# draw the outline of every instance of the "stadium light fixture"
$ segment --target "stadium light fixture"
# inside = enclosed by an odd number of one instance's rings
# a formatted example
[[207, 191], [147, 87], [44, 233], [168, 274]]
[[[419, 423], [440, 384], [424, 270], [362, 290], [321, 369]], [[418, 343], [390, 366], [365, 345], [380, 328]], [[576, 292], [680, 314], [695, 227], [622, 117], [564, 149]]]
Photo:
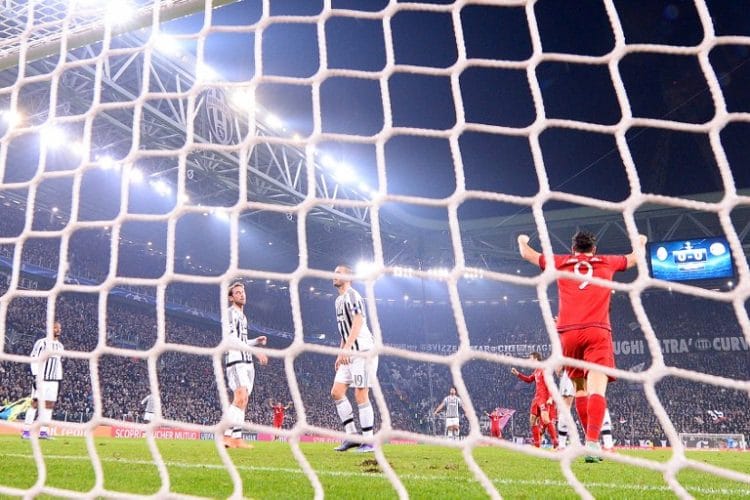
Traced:
[[128, 23], [133, 17], [135, 13], [134, 7], [127, 0], [116, 0], [109, 3], [107, 7], [106, 19], [108, 23], [116, 25], [123, 25]]
[[144, 175], [142, 171], [135, 167], [131, 167], [131, 168], [128, 174], [128, 179], [130, 183], [137, 184], [141, 183], [144, 179]]
[[190, 202], [190, 198], [188, 194], [187, 193], [183, 193], [180, 197], [180, 199], [181, 203], [186, 204], [187, 204]]
[[149, 183], [155, 191], [160, 195], [165, 197], [171, 195], [172, 189], [164, 180], [158, 179]]
[[370, 261], [359, 261], [355, 267], [355, 274], [360, 275], [366, 275], [370, 274], [375, 271], [377, 267], [375, 263]]
[[214, 209], [213, 214], [220, 220], [225, 221], [229, 221], [230, 217], [229, 213], [223, 210], [218, 209]]
[[186, 255], [186, 260], [191, 260], [191, 256], [190, 255]]
[[175, 38], [165, 33], [159, 33], [154, 40], [154, 44], [155, 48], [161, 52], [171, 55], [176, 56], [181, 53], [181, 47], [178, 42]]
[[60, 128], [52, 125], [48, 125], [43, 128], [41, 132], [41, 136], [42, 140], [48, 148], [57, 148], [65, 144], [66, 138], [64, 131]]
[[313, 286], [312, 285], [309, 289], [310, 292], [314, 292], [315, 291], [315, 287]]
[[355, 172], [352, 167], [345, 163], [341, 162], [334, 169], [334, 177], [336, 181], [342, 184], [349, 184], [357, 181], [357, 177]]
[[407, 300], [408, 302], [410, 298], [408, 294], [405, 294], [403, 297], [403, 299], [406, 303]]
[[101, 167], [106, 170], [109, 170], [115, 168], [115, 162], [113, 158], [109, 156], [105, 156], [98, 158], [98, 162]]
[[196, 67], [195, 76], [196, 80], [203, 81], [214, 81], [220, 79], [219, 74], [205, 62], [200, 62], [202, 63], [197, 63]]
[[282, 120], [277, 116], [272, 113], [267, 113], [265, 119], [266, 124], [271, 127], [276, 129], [280, 129], [284, 130], [284, 124]]
[[508, 299], [507, 295], [504, 295], [503, 298], [504, 301], [507, 301]]
[[322, 340], [326, 338], [326, 336], [323, 332], [316, 337], [320, 340]]
[[59, 210], [59, 208], [55, 206], [53, 207], [51, 208], [53, 209], [51, 209], [53, 213], [57, 213]]
[[17, 111], [14, 112], [8, 109], [9, 110], [4, 110], [0, 113], [0, 117], [1, 115], [3, 121], [10, 127], [14, 127], [18, 125], [22, 122], [23, 118], [23, 114], [21, 112]]
[[326, 168], [332, 169], [336, 167], [338, 163], [331, 156], [326, 154], [322, 156], [321, 160], [321, 164]]
[[78, 156], [84, 156], [85, 152], [85, 150], [82, 142], [78, 141], [73, 141], [75, 142], [70, 143], [68, 147], [72, 153]]
[[255, 106], [255, 98], [253, 93], [248, 89], [243, 89], [239, 88], [232, 91], [229, 96], [230, 101], [235, 107], [243, 109], [251, 108]]

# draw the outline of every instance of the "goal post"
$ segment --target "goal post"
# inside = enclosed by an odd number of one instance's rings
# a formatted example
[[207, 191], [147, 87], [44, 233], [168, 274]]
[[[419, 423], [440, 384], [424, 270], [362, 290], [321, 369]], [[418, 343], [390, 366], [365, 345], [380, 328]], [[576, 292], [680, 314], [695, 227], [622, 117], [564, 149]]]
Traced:
[[684, 446], [689, 449], [708, 449], [731, 450], [747, 450], [747, 444], [745, 434], [719, 433], [680, 433], [679, 437]]

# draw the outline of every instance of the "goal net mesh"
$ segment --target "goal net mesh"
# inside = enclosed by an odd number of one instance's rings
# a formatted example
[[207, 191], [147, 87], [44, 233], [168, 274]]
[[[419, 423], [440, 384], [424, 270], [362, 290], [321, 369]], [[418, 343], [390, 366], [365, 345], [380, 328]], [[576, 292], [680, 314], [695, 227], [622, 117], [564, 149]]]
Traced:
[[[297, 419], [291, 428], [279, 431], [249, 421], [248, 430], [283, 435], [318, 499], [324, 495], [321, 479], [299, 445], [304, 435], [345, 436], [306, 413], [304, 390], [295, 362], [308, 352], [334, 358], [337, 348], [310, 341], [313, 327], [303, 318], [302, 299], [310, 279], [332, 280], [334, 272], [311, 265], [316, 242], [308, 227], [328, 218], [324, 230], [343, 243], [356, 230], [371, 244], [373, 265], [357, 276], [365, 284], [368, 319], [377, 339], [383, 339], [375, 281], [389, 275], [444, 282], [458, 338], [455, 351], [449, 357], [376, 342], [376, 354], [440, 366], [450, 372], [464, 406], [469, 431], [460, 442], [394, 428], [385, 388], [375, 381], [371, 397], [378, 415], [374, 458], [401, 499], [410, 494], [379, 446], [398, 438], [460, 448], [469, 470], [491, 498], [499, 498], [498, 483], [483, 470], [472, 453], [477, 446], [497, 446], [556, 460], [569, 484], [582, 498], [593, 496], [571, 465], [585, 454], [575, 427], [567, 451], [555, 454], [506, 441], [499, 443], [481, 435], [479, 415], [461, 373], [471, 360], [500, 366], [543, 367], [552, 387], [554, 369], [565, 364], [590, 369], [588, 363], [564, 360], [555, 331], [550, 291], [560, 274], [552, 268], [529, 276], [502, 269], [481, 269], [482, 279], [533, 288], [551, 345], [550, 356], [540, 363], [473, 348], [459, 283], [481, 272], [464, 247], [460, 206], [470, 201], [509, 204], [531, 212], [543, 253], [551, 257], [554, 243], [544, 205], [559, 201], [621, 215], [629, 242], [637, 242], [636, 212], [647, 203], [715, 215], [735, 257], [737, 283], [727, 292], [650, 279], [644, 256], [639, 259], [636, 278], [629, 283], [593, 281], [628, 296], [652, 359], [644, 371], [604, 370], [617, 378], [641, 386], [673, 453], [667, 462], [606, 453], [606, 459], [661, 472], [669, 489], [682, 499], [692, 496], [677, 476], [687, 468], [750, 484], [750, 475], [691, 459], [656, 390], [659, 381], [672, 377], [746, 395], [750, 382], [669, 366], [641, 301], [642, 291], [661, 289], [731, 305], [746, 342], [750, 342], [750, 320], [744, 305], [750, 294], [750, 275], [732, 213], [750, 200], [737, 191], [720, 135], [729, 122], [748, 121], [747, 114], [729, 112], [717, 73], [708, 57], [712, 49], [721, 45], [750, 46], [747, 37], [716, 35], [708, 5], [699, 0], [693, 4], [704, 36], [693, 47], [628, 43], [614, 0], [602, 2], [613, 40], [612, 49], [598, 56], [545, 52], [534, 2], [497, 2], [496, 8], [515, 9], [527, 24], [532, 54], [520, 61], [469, 57], [461, 11], [489, 2], [388, 2], [373, 11], [337, 8], [328, 0], [321, 11], [297, 16], [275, 11], [271, 1], [257, 2], [253, 21], [215, 22], [220, 1], [1, 1], [0, 6], [0, 133], [0, 184], [5, 222], [0, 242], [4, 264], [0, 316], [0, 356], [7, 381], [12, 375], [27, 379], [29, 337], [51, 330], [59, 308], [80, 307], [72, 324], [63, 324], [66, 364], [66, 387], [92, 396], [81, 403], [80, 418], [55, 424], [84, 437], [96, 480], [86, 496], [116, 496], [123, 493], [106, 487], [103, 459], [95, 437], [99, 425], [118, 425], [144, 435], [161, 480], [158, 496], [170, 494], [171, 477], [155, 437], [160, 426], [211, 435], [233, 485], [233, 497], [252, 493], [220, 439], [229, 423], [221, 417], [229, 402], [221, 358], [227, 347], [214, 325], [214, 342], [196, 340], [197, 330], [173, 328], [169, 305], [185, 285], [202, 292], [183, 301], [183, 313], [216, 303], [215, 313], [225, 323], [227, 285], [237, 279], [285, 288], [294, 328], [283, 348], [259, 349], [283, 367]], [[638, 127], [706, 135], [720, 175], [724, 196], [708, 201], [644, 193], [626, 134]], [[716, 112], [700, 124], [635, 116], [618, 64], [629, 54], [685, 55], [696, 59]], [[617, 203], [554, 189], [540, 143], [541, 134], [550, 127], [610, 135], [624, 167], [630, 195]], [[607, 67], [621, 117], [611, 124], [548, 117], [537, 68], [550, 62]], [[528, 139], [538, 191], [529, 197], [469, 188], [459, 139], [468, 132]], [[384, 251], [386, 207], [401, 204], [445, 209], [452, 267], [439, 272], [393, 266]], [[535, 118], [524, 126], [488, 125], [467, 120], [462, 74], [475, 68], [517, 70], [526, 76]], [[386, 143], [398, 135], [447, 141], [456, 189], [438, 198], [397, 194], [390, 180]], [[455, 62], [444, 68], [399, 64], [394, 48], [393, 25], [402, 13], [443, 14], [451, 25], [456, 44]], [[326, 81], [343, 78], [377, 83], [382, 101], [382, 124], [373, 132], [339, 131], [323, 122], [321, 96]], [[441, 129], [399, 125], [390, 81], [402, 74], [449, 79], [446, 106], [454, 106], [455, 123]], [[327, 33], [338, 19], [376, 22], [383, 41], [384, 67], [375, 69], [330, 68]], [[247, 265], [242, 248], [245, 220], [274, 225], [283, 218], [293, 225], [289, 242], [268, 241], [267, 251], [298, 254], [298, 265], [285, 269]], [[306, 76], [274, 74], [274, 58], [290, 55], [268, 43], [280, 25], [309, 28], [317, 45], [317, 66]], [[178, 236], [211, 215], [227, 218], [227, 247], [205, 251], [224, 254], [229, 265], [217, 271], [190, 263], [192, 249], [178, 248]], [[338, 142], [372, 147], [378, 187], [345, 186], [343, 165], [331, 167], [318, 150]], [[173, 404], [161, 385], [190, 386], [194, 376], [178, 372], [186, 364], [213, 378], [216, 404], [192, 400], [206, 421], [187, 423], [165, 409]], [[310, 99], [311, 129], [300, 137], [280, 123], [274, 109], [259, 97], [268, 86], [306, 88]], [[155, 399], [155, 418], [150, 424], [126, 423], [108, 407], [113, 392], [127, 392], [130, 377], [145, 378]], [[215, 35], [235, 36], [245, 43], [228, 46], [252, 60], [253, 73], [221, 77], [208, 61]], [[0, 494], [77, 496], [80, 492], [47, 485], [48, 467], [37, 439], [31, 439], [38, 480], [27, 490], [0, 481]], [[81, 193], [99, 185], [105, 172], [116, 172], [117, 187], [100, 195], [118, 200], [110, 213], [92, 213], [97, 204]], [[117, 326], [131, 320], [117, 300], [152, 305], [150, 321], [131, 329]], [[141, 181], [174, 201], [157, 210], [144, 210], [134, 186]], [[184, 46], [180, 52], [162, 32], [165, 22], [194, 12], [202, 18], [171, 40]], [[128, 275], [122, 269], [143, 266], [145, 256], [163, 263], [163, 272]], [[160, 228], [163, 241], [145, 241], [131, 231], [136, 223]], [[16, 331], [13, 318], [37, 317], [38, 331]], [[74, 253], [93, 249], [107, 257], [81, 262]], [[280, 153], [297, 170], [274, 171]], [[57, 264], [45, 281], [37, 278], [51, 257]], [[333, 309], [332, 300], [318, 302], [324, 316]], [[133, 329], [149, 330], [147, 342], [129, 332]], [[216, 192], [230, 192], [229, 203], [216, 202]], [[106, 234], [106, 239], [89, 239], [84, 234]], [[247, 311], [251, 321], [255, 313], [251, 297]], [[20, 422], [7, 424], [20, 433]]]

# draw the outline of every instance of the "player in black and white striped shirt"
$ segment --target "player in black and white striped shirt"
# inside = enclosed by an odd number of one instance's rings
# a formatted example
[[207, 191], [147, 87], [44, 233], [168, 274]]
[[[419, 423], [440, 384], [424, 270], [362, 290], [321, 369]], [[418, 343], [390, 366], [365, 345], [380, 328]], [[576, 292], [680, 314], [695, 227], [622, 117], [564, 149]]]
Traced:
[[[32, 406], [27, 409], [24, 424], [22, 439], [30, 439], [30, 428], [34, 421], [38, 410], [41, 425], [39, 439], [50, 439], [48, 426], [51, 420], [53, 408], [57, 400], [60, 382], [63, 378], [62, 353], [64, 349], [62, 344], [59, 340], [62, 330], [60, 322], [55, 321], [53, 325], [52, 340], [46, 337], [36, 340], [29, 357], [35, 359], [47, 356], [45, 361], [32, 361], [29, 366], [33, 377], [32, 384]], [[39, 406], [39, 399], [44, 403]]]
[[[265, 345], [267, 340], [265, 336], [249, 339], [247, 319], [243, 311], [246, 300], [244, 284], [236, 282], [229, 286], [229, 294], [228, 327], [226, 331], [226, 336], [232, 348], [225, 353], [224, 360], [226, 375], [229, 388], [233, 391], [232, 402], [228, 408], [224, 417], [233, 425], [224, 432], [224, 446], [231, 448], [250, 448], [253, 447], [242, 440], [242, 427], [250, 394], [253, 390], [255, 371], [253, 361], [253, 354], [243, 349], [248, 346]], [[267, 357], [261, 353], [254, 353], [263, 366], [268, 362]]]
[[[338, 330], [341, 337], [340, 347], [344, 352], [339, 354], [335, 362], [336, 373], [331, 392], [339, 416], [347, 434], [352, 435], [357, 433], [353, 415], [353, 408], [346, 394], [348, 387], [354, 387], [355, 399], [358, 405], [360, 426], [364, 437], [373, 437], [374, 413], [369, 398], [369, 390], [376, 375], [378, 363], [378, 358], [353, 357], [348, 355], [347, 351], [370, 351], [374, 346], [374, 338], [366, 323], [366, 314], [363, 300], [360, 294], [351, 287], [351, 281], [341, 278], [334, 278], [333, 283], [339, 293], [335, 303]], [[356, 447], [358, 452], [371, 452], [375, 449], [369, 444], [359, 444], [346, 439], [335, 451], [344, 451]], [[335, 268], [335, 273], [352, 274], [351, 269], [343, 264]]]
[[445, 420], [446, 434], [450, 440], [458, 440], [460, 432], [459, 408], [463, 406], [460, 397], [457, 396], [457, 392], [455, 387], [451, 387], [449, 393], [435, 410], [434, 413], [436, 415], [445, 407]]

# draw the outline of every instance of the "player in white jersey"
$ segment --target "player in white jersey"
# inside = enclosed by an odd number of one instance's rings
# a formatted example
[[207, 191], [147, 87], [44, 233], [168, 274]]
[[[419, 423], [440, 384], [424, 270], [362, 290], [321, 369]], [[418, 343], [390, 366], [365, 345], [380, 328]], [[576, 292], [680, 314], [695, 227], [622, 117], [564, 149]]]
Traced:
[[154, 400], [151, 394], [149, 394], [141, 401], [141, 405], [145, 405], [143, 419], [144, 423], [149, 423], [153, 418], [154, 413], [155, 409], [155, 405]]
[[460, 431], [459, 408], [463, 406], [461, 400], [457, 395], [456, 387], [451, 387], [449, 393], [434, 411], [435, 416], [445, 407], [445, 420], [446, 434], [450, 440], [459, 440]]
[[[244, 284], [235, 281], [228, 289], [230, 306], [227, 314], [229, 321], [225, 335], [231, 347], [224, 355], [224, 361], [227, 381], [229, 387], [233, 392], [232, 402], [225, 413], [225, 418], [233, 425], [224, 432], [224, 445], [228, 448], [251, 448], [253, 447], [242, 440], [242, 426], [244, 422], [247, 405], [253, 388], [255, 372], [252, 353], [243, 349], [249, 346], [265, 345], [267, 340], [265, 336], [249, 339], [247, 329], [247, 319], [243, 311], [246, 300]], [[265, 365], [268, 361], [267, 356], [261, 353], [255, 353], [261, 365]]]
[[[369, 390], [376, 375], [378, 363], [377, 356], [369, 358], [349, 356], [348, 351], [366, 352], [374, 348], [374, 338], [367, 325], [364, 302], [360, 294], [351, 287], [351, 281], [341, 278], [334, 278], [333, 283], [339, 293], [335, 303], [338, 330], [341, 337], [340, 347], [343, 352], [337, 356], [334, 366], [336, 373], [331, 392], [339, 416], [347, 435], [355, 435], [357, 431], [354, 419], [352, 406], [346, 394], [348, 388], [353, 387], [356, 401], [358, 405], [359, 421], [363, 437], [373, 437], [374, 412], [369, 399]], [[373, 452], [373, 446], [367, 443], [360, 445], [347, 439], [335, 451], [344, 451], [356, 447], [358, 452]], [[343, 264], [335, 268], [335, 273], [352, 274], [351, 269]]]
[[[576, 392], [574, 385], [568, 375], [566, 370], [557, 369], [556, 372], [560, 377], [559, 388], [563, 401], [570, 411]], [[601, 436], [603, 447], [606, 451], [611, 451], [614, 445], [612, 433], [612, 425], [609, 410], [606, 409], [601, 431]], [[565, 449], [568, 439], [568, 421], [562, 414], [558, 420], [558, 428], [559, 442], [558, 449]]]
[[[30, 355], [33, 360], [47, 355], [46, 360], [42, 361], [31, 361], [30, 369], [33, 376], [32, 385], [32, 406], [26, 410], [22, 439], [30, 439], [30, 428], [33, 423], [38, 411], [41, 425], [39, 439], [50, 439], [48, 426], [51, 420], [53, 408], [57, 400], [60, 382], [63, 378], [62, 355], [64, 349], [60, 339], [62, 330], [60, 322], [54, 321], [52, 339], [46, 337], [36, 340]], [[38, 405], [41, 399], [42, 404]]]
[[[556, 372], [560, 378], [559, 385], [559, 389], [564, 403], [568, 410], [570, 411], [576, 393], [574, 385], [570, 379], [566, 370], [557, 367]], [[568, 420], [566, 417], [564, 412], [559, 412], [557, 425], [558, 435], [558, 449], [565, 449], [568, 439]]]

